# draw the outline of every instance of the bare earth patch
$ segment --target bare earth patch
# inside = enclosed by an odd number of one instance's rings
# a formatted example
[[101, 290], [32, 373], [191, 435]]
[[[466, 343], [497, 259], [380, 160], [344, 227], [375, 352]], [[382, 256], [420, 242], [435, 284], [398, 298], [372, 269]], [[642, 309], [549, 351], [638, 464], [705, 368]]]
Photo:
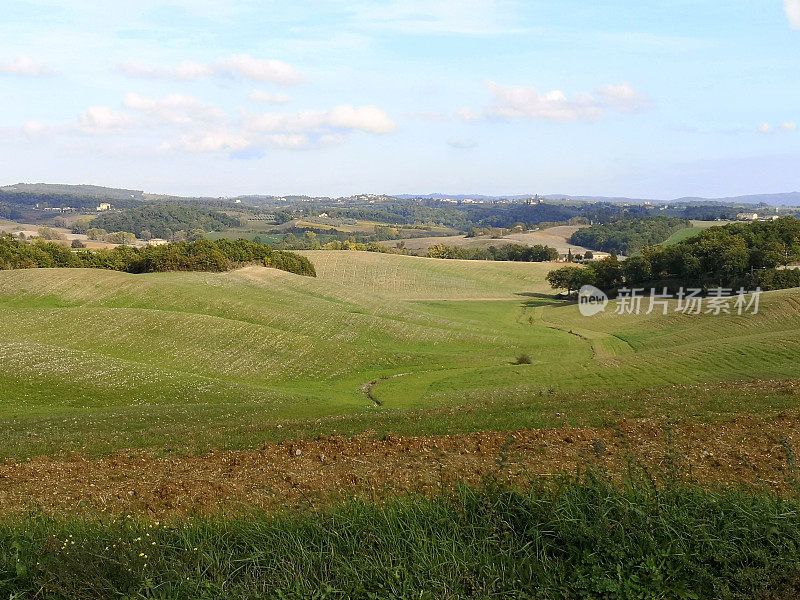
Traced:
[[354, 493], [378, 499], [392, 493], [420, 492], [429, 494], [458, 482], [475, 483], [490, 473], [522, 483], [533, 477], [573, 470], [578, 463], [592, 461], [615, 473], [621, 473], [632, 456], [653, 469], [664, 469], [676, 459], [682, 472], [703, 483], [719, 482], [754, 485], [781, 493], [791, 489], [796, 468], [792, 450], [800, 441], [800, 410], [768, 419], [744, 415], [726, 423], [666, 425], [656, 420], [623, 421], [615, 428], [573, 428], [423, 437], [393, 437], [381, 441], [367, 436], [350, 439], [323, 437], [317, 440], [267, 444], [259, 451], [221, 451], [199, 456], [160, 457], [147, 453], [128, 454], [118, 453], [93, 462], [74, 455], [70, 460], [41, 457], [24, 462], [7, 461], [0, 466], [0, 512], [6, 514], [27, 510], [42, 510], [49, 513], [101, 511], [118, 514], [129, 513], [159, 516], [257, 507], [267, 509], [317, 504]]

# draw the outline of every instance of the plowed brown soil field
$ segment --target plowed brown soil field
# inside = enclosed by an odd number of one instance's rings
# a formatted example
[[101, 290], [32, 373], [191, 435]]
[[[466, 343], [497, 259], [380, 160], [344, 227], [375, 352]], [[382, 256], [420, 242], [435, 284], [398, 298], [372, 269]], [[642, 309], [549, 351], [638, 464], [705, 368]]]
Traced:
[[160, 457], [150, 453], [119, 453], [96, 460], [39, 457], [25, 462], [7, 461], [0, 465], [0, 513], [8, 514], [26, 510], [41, 510], [48, 513], [102, 512], [159, 516], [242, 509], [250, 507], [269, 509], [303, 505], [312, 506], [343, 496], [362, 495], [379, 499], [391, 494], [417, 492], [430, 494], [459, 482], [476, 483], [489, 474], [523, 484], [534, 477], [574, 470], [579, 464], [591, 461], [614, 475], [622, 473], [633, 458], [655, 471], [669, 469], [675, 462], [683, 475], [704, 483], [720, 482], [753, 485], [778, 492], [788, 492], [795, 483], [796, 467], [793, 450], [800, 442], [800, 410], [770, 418], [743, 415], [729, 422], [668, 424], [653, 420], [624, 421], [610, 428], [571, 428], [441, 436], [373, 438], [320, 438], [315, 440], [269, 444], [256, 451], [221, 451], [199, 456]]

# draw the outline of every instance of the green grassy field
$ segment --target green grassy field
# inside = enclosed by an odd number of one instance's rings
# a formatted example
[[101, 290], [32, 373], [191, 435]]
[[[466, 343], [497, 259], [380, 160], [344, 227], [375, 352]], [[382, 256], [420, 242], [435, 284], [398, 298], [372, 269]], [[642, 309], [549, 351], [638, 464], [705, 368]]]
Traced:
[[675, 244], [700, 233], [709, 227], [722, 225], [723, 223], [715, 221], [701, 221], [695, 220], [691, 222], [691, 226], [677, 231], [671, 235], [668, 239], [663, 242], [663, 245], [671, 245]]
[[711, 490], [654, 482], [651, 473], [627, 476], [625, 486], [615, 486], [594, 470], [586, 475], [536, 483], [522, 491], [489, 483], [477, 489], [464, 488], [429, 499], [413, 497], [382, 503], [353, 501], [318, 511], [300, 511], [271, 515], [254, 512], [238, 518], [218, 517], [167, 523], [143, 519], [55, 520], [33, 516], [0, 523], [0, 593], [7, 598], [98, 599], [114, 598], [249, 599], [344, 599], [453, 600], [465, 598], [511, 598], [764, 599], [795, 599], [800, 588], [796, 551], [800, 541], [800, 502], [732, 490]]
[[[0, 395], [0, 457], [78, 451], [92, 455], [124, 448], [148, 447], [170, 452], [252, 447], [268, 440], [325, 432], [388, 431], [423, 433], [560, 424], [597, 424], [614, 417], [659, 414], [713, 418], [743, 410], [780, 410], [792, 401], [780, 392], [752, 396], [732, 389], [708, 398], [689, 386], [733, 381], [795, 377], [800, 350], [800, 293], [794, 289], [764, 295], [760, 315], [580, 316], [575, 306], [551, 300], [544, 276], [552, 264], [440, 260], [362, 252], [307, 252], [320, 275], [313, 279], [254, 266], [231, 273], [163, 273], [135, 275], [97, 270], [40, 270], [0, 271]], [[513, 365], [522, 352], [531, 355], [532, 364]]]

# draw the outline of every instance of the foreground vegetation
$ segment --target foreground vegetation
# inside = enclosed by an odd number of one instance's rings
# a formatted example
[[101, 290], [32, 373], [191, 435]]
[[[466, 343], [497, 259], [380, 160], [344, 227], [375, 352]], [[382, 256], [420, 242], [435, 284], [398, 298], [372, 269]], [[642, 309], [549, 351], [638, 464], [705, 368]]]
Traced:
[[537, 480], [527, 489], [504, 487], [490, 474], [482, 487], [445, 491], [436, 498], [399, 498], [383, 504], [354, 500], [327, 509], [274, 515], [251, 513], [238, 517], [201, 518], [163, 523], [131, 518], [102, 521], [30, 516], [0, 523], [0, 595], [13, 598], [160, 598], [207, 599], [284, 598], [397, 599], [514, 598], [728, 599], [794, 598], [800, 588], [800, 501], [733, 489], [706, 489], [685, 485], [669, 476], [661, 480], [633, 464], [622, 486], [593, 470], [549, 480]]
[[222, 272], [247, 264], [258, 264], [302, 275], [315, 276], [313, 265], [304, 257], [290, 252], [273, 250], [270, 246], [240, 239], [235, 241], [221, 240], [216, 241], [200, 240], [193, 242], [182, 242], [139, 248], [120, 246], [110, 250], [71, 250], [58, 243], [38, 240], [32, 243], [27, 243], [8, 236], [0, 236], [0, 270], [35, 268], [95, 268], [136, 273], [146, 273], [170, 271], [203, 271]]

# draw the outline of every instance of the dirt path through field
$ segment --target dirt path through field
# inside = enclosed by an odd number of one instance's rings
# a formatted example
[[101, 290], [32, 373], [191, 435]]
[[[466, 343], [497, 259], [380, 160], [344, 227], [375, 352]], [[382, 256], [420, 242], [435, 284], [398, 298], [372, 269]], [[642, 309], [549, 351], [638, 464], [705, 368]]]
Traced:
[[800, 410], [768, 419], [744, 415], [729, 423], [685, 424], [669, 427], [658, 421], [624, 421], [614, 428], [576, 428], [422, 437], [392, 437], [383, 441], [367, 437], [331, 438], [266, 445], [262, 450], [216, 452], [200, 456], [160, 457], [146, 453], [120, 453], [97, 460], [36, 458], [25, 462], [7, 461], [0, 465], [0, 514], [32, 509], [58, 513], [69, 511], [132, 513], [160, 516], [251, 506], [269, 508], [315, 504], [343, 495], [364, 494], [376, 498], [399, 492], [420, 491], [428, 494], [459, 481], [474, 483], [490, 472], [522, 482], [531, 477], [573, 470], [578, 462], [589, 460], [603, 465], [613, 473], [622, 472], [631, 453], [648, 466], [661, 469], [676, 458], [683, 471], [699, 481], [756, 484], [775, 491], [789, 491], [796, 468], [793, 451], [800, 443]]

